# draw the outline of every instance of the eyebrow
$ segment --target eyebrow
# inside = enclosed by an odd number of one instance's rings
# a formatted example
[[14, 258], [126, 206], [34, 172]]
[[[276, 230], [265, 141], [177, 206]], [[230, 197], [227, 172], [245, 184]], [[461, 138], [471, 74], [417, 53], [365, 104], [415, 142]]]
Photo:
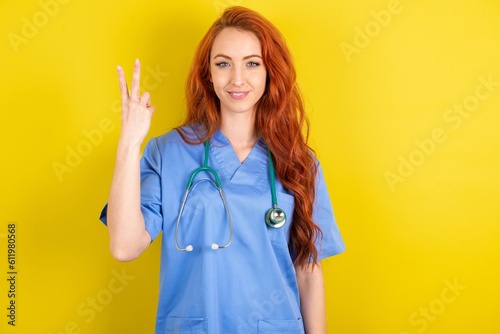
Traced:
[[[224, 54], [218, 54], [214, 56], [213, 59], [215, 59], [219, 57], [225, 58], [231, 60], [232, 58]], [[253, 55], [250, 55], [243, 57], [243, 61], [244, 60], [255, 57], [262, 58], [261, 56], [256, 54], [251, 54]]]

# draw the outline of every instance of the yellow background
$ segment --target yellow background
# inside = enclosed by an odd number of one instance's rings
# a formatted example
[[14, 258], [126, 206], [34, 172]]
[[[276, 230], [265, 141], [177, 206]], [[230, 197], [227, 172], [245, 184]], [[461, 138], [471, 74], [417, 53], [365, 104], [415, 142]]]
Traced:
[[[153, 333], [158, 290], [159, 241], [154, 243], [139, 259], [131, 263], [116, 263], [109, 254], [106, 230], [97, 218], [109, 191], [119, 130], [118, 88], [115, 67], [120, 63], [130, 78], [134, 58], [139, 57], [143, 65], [143, 86], [149, 88], [157, 108], [149, 136], [156, 136], [177, 125], [183, 117], [183, 85], [196, 44], [224, 7], [236, 3], [258, 10], [275, 23], [284, 34], [295, 57], [299, 79], [312, 123], [311, 142], [323, 164], [338, 222], [348, 249], [344, 254], [324, 261], [328, 307], [329, 333], [413, 334], [418, 333], [499, 333], [500, 265], [499, 221], [500, 154], [500, 4], [497, 0], [455, 1], [406, 0], [332, 1], [264, 0], [112, 1], [25, 0], [0, 2], [1, 113], [0, 232], [0, 333]], [[7, 326], [6, 239], [8, 222], [17, 222], [18, 270], [17, 327]], [[465, 104], [474, 111], [458, 114], [452, 110]], [[68, 158], [73, 149], [85, 156]]]

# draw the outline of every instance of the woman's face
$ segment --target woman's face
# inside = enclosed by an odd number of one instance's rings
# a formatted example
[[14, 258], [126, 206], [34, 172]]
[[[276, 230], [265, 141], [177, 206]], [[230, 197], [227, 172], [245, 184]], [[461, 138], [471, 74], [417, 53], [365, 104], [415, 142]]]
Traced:
[[256, 35], [251, 32], [239, 30], [232, 28], [225, 28], [217, 35], [212, 46], [210, 57], [211, 80], [213, 84], [215, 92], [220, 100], [221, 114], [223, 116], [229, 113], [239, 113], [254, 112], [256, 104], [263, 94], [266, 86], [266, 70], [262, 60], [261, 45]]

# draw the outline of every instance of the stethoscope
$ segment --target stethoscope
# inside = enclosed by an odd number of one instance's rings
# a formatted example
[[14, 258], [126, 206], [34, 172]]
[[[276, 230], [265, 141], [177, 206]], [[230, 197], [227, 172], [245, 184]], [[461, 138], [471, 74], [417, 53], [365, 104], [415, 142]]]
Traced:
[[[183, 198], [178, 215], [175, 228], [174, 240], [177, 250], [191, 252], [195, 248], [190, 244], [185, 247], [180, 247], [178, 241], [178, 232], [180, 222], [189, 193], [193, 190], [196, 185], [204, 181], [208, 181], [215, 186], [218, 190], [224, 206], [229, 222], [229, 229], [230, 233], [228, 242], [224, 245], [220, 245], [216, 243], [212, 243], [211, 248], [214, 250], [226, 248], [232, 243], [233, 233], [233, 228], [232, 219], [230, 213], [218, 174], [215, 170], [208, 166], [209, 147], [210, 145], [208, 140], [204, 144], [205, 151], [204, 156], [204, 162], [202, 166], [194, 170], [190, 175]], [[265, 213], [265, 221], [267, 225], [272, 228], [280, 228], [286, 224], [286, 215], [284, 211], [278, 207], [275, 185], [274, 165], [270, 152], [268, 148], [268, 161], [270, 182], [272, 199], [272, 207]], [[196, 175], [202, 171], [206, 171], [212, 174], [215, 181], [209, 178], [204, 178], [197, 181], [193, 182]]]

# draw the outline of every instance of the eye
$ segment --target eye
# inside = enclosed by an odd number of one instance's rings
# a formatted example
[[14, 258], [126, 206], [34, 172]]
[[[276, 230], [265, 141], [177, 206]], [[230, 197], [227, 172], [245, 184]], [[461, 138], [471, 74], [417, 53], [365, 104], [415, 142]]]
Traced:
[[229, 63], [227, 62], [219, 62], [214, 64], [216, 65], [214, 66], [221, 67], [228, 67], [229, 65]]
[[246, 65], [249, 67], [256, 67], [260, 66], [260, 63], [252, 61], [251, 61]]

